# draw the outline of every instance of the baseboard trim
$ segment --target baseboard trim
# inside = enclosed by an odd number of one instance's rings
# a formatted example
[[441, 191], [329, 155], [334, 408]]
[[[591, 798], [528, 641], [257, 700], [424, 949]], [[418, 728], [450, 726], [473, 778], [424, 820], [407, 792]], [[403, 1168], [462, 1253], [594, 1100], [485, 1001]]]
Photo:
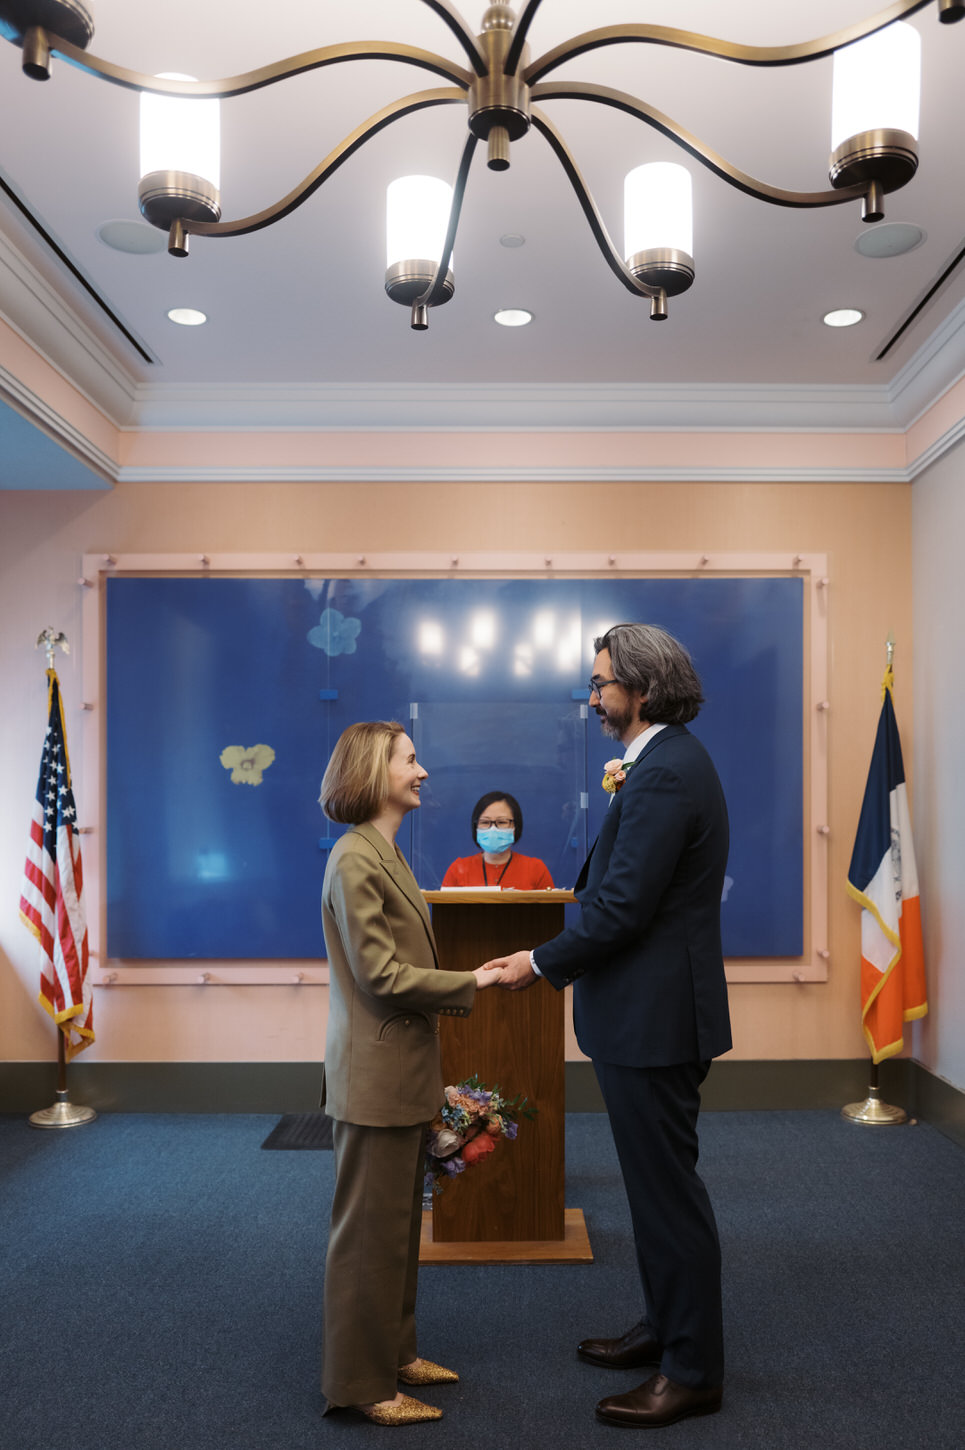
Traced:
[[[258, 1062], [169, 1063], [89, 1062], [78, 1060], [68, 1066], [67, 1083], [70, 1100], [102, 1112], [150, 1113], [294, 1113], [310, 1111], [318, 1106], [321, 1075], [320, 1063]], [[0, 1063], [0, 1112], [29, 1113], [53, 1103], [56, 1087], [56, 1063], [16, 1062]]]
[[[310, 1111], [318, 1105], [320, 1070], [319, 1063], [171, 1063], [85, 1062], [78, 1060], [67, 1070], [70, 1100], [102, 1112], [157, 1113], [294, 1113]], [[843, 1060], [721, 1061], [714, 1063], [702, 1090], [704, 1111], [837, 1109], [867, 1097], [871, 1071], [867, 1059]], [[965, 1148], [965, 1094], [911, 1059], [892, 1059], [879, 1067], [881, 1097], [929, 1123]], [[27, 1114], [53, 1104], [56, 1087], [56, 1063], [0, 1061], [0, 1113]], [[590, 1062], [566, 1063], [566, 1111], [601, 1112], [605, 1109]]]

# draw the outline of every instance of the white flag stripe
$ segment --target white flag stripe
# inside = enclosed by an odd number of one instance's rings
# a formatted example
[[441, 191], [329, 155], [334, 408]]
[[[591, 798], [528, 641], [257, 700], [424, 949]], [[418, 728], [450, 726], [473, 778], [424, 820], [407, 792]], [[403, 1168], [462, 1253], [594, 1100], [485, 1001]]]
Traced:
[[890, 795], [890, 808], [892, 832], [897, 831], [900, 844], [900, 882], [902, 898], [908, 899], [919, 895], [919, 885], [913, 846], [911, 820], [907, 794], [906, 784], [903, 780]]

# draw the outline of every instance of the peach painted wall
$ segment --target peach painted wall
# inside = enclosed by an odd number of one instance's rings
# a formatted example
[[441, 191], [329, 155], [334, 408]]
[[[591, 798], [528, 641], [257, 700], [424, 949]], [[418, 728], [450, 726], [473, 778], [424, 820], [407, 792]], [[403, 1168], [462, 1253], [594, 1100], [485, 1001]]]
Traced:
[[[735, 984], [731, 989], [736, 1058], [846, 1058], [864, 1055], [857, 999], [858, 915], [843, 889], [879, 709], [885, 638], [892, 629], [898, 641], [896, 702], [907, 764], [913, 759], [912, 679], [911, 486], [906, 484], [758, 483], [500, 483], [452, 484], [120, 484], [110, 493], [7, 493], [0, 496], [0, 666], [4, 703], [0, 716], [0, 879], [7, 883], [0, 899], [0, 1060], [48, 1060], [54, 1053], [52, 1028], [36, 1003], [37, 967], [33, 940], [17, 918], [17, 897], [45, 714], [43, 659], [33, 642], [48, 623], [66, 632], [76, 651], [58, 662], [71, 741], [81, 730], [81, 559], [85, 553], [231, 552], [522, 551], [626, 550], [779, 551], [827, 553], [830, 579], [830, 970], [826, 984]], [[85, 1059], [141, 1061], [313, 1060], [323, 1055], [326, 987], [220, 987], [150, 986], [98, 990], [95, 999], [97, 1042]], [[86, 801], [74, 753], [75, 791], [82, 820]], [[599, 435], [600, 466], [607, 463], [607, 438]], [[754, 721], [737, 719], [734, 729], [754, 729]]]

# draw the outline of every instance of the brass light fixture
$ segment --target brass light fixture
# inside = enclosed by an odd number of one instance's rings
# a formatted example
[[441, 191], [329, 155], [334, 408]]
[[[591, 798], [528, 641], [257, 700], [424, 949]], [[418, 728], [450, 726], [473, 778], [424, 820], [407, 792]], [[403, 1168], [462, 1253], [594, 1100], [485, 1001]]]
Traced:
[[[81, 0], [0, 0], [0, 34], [23, 48], [23, 71], [33, 79], [48, 80], [52, 56], [142, 96], [142, 173], [138, 200], [145, 219], [169, 233], [168, 251], [186, 257], [190, 236], [238, 236], [272, 225], [296, 209], [369, 139], [403, 116], [440, 105], [467, 104], [469, 132], [451, 192], [436, 178], [403, 178], [390, 186], [390, 234], [386, 292], [411, 310], [411, 327], [425, 329], [429, 310], [453, 296], [452, 250], [476, 142], [486, 141], [489, 167], [498, 172], [509, 168], [512, 146], [534, 128], [546, 139], [569, 179], [606, 263], [629, 291], [650, 300], [650, 318], [665, 319], [668, 297], [686, 291], [694, 281], [688, 172], [674, 163], [639, 166], [627, 177], [625, 254], [619, 255], [568, 147], [545, 114], [532, 103], [579, 98], [631, 114], [669, 139], [728, 184], [765, 203], [797, 208], [822, 208], [860, 198], [867, 223], [884, 217], [884, 195], [905, 185], [917, 170], [918, 34], [900, 22], [934, 0], [899, 0], [865, 21], [805, 43], [778, 47], [745, 46], [684, 30], [648, 24], [615, 25], [583, 32], [532, 61], [525, 39], [542, 0], [523, 0], [518, 17], [507, 2], [488, 5], [476, 35], [448, 0], [422, 0], [451, 30], [469, 66], [404, 43], [357, 42], [322, 47], [218, 82], [151, 76], [122, 68], [86, 53], [93, 34], [93, 17]], [[690, 51], [751, 67], [791, 66], [835, 56], [829, 191], [795, 192], [768, 185], [739, 170], [661, 111], [628, 93], [600, 85], [543, 79], [580, 54], [615, 44], [649, 44]], [[359, 124], [295, 189], [260, 213], [222, 222], [216, 141], [217, 103], [318, 68], [361, 59], [394, 60], [434, 73], [449, 85], [404, 96]], [[939, 20], [947, 25], [965, 18], [965, 0], [936, 0]], [[207, 136], [207, 160], [195, 162], [193, 145]], [[413, 234], [407, 225], [431, 217], [433, 223]]]

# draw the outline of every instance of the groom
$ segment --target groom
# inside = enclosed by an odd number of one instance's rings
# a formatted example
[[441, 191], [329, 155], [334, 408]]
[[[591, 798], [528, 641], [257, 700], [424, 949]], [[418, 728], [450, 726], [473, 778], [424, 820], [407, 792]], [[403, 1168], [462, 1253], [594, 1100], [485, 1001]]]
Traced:
[[722, 1398], [723, 1362], [719, 1244], [713, 1210], [697, 1170], [699, 1090], [712, 1058], [730, 1050], [731, 1040], [720, 932], [720, 904], [728, 852], [727, 809], [715, 768], [703, 747], [685, 727], [703, 704], [700, 682], [685, 648], [662, 630], [645, 624], [620, 624], [597, 640], [589, 698], [606, 734], [622, 742], [624, 774], [575, 888], [582, 909], [576, 923], [540, 946], [486, 964], [502, 969], [501, 985], [517, 991], [544, 975], [557, 990], [575, 980], [574, 1016], [579, 1046], [592, 1060], [606, 1105], [629, 1203], [643, 1296], [644, 1317], [618, 1339], [585, 1339], [576, 1350], [581, 1360], [615, 1370], [651, 1366], [656, 1372], [635, 1389], [600, 1400], [596, 1415], [607, 1423], [651, 1428], [720, 1409]]

